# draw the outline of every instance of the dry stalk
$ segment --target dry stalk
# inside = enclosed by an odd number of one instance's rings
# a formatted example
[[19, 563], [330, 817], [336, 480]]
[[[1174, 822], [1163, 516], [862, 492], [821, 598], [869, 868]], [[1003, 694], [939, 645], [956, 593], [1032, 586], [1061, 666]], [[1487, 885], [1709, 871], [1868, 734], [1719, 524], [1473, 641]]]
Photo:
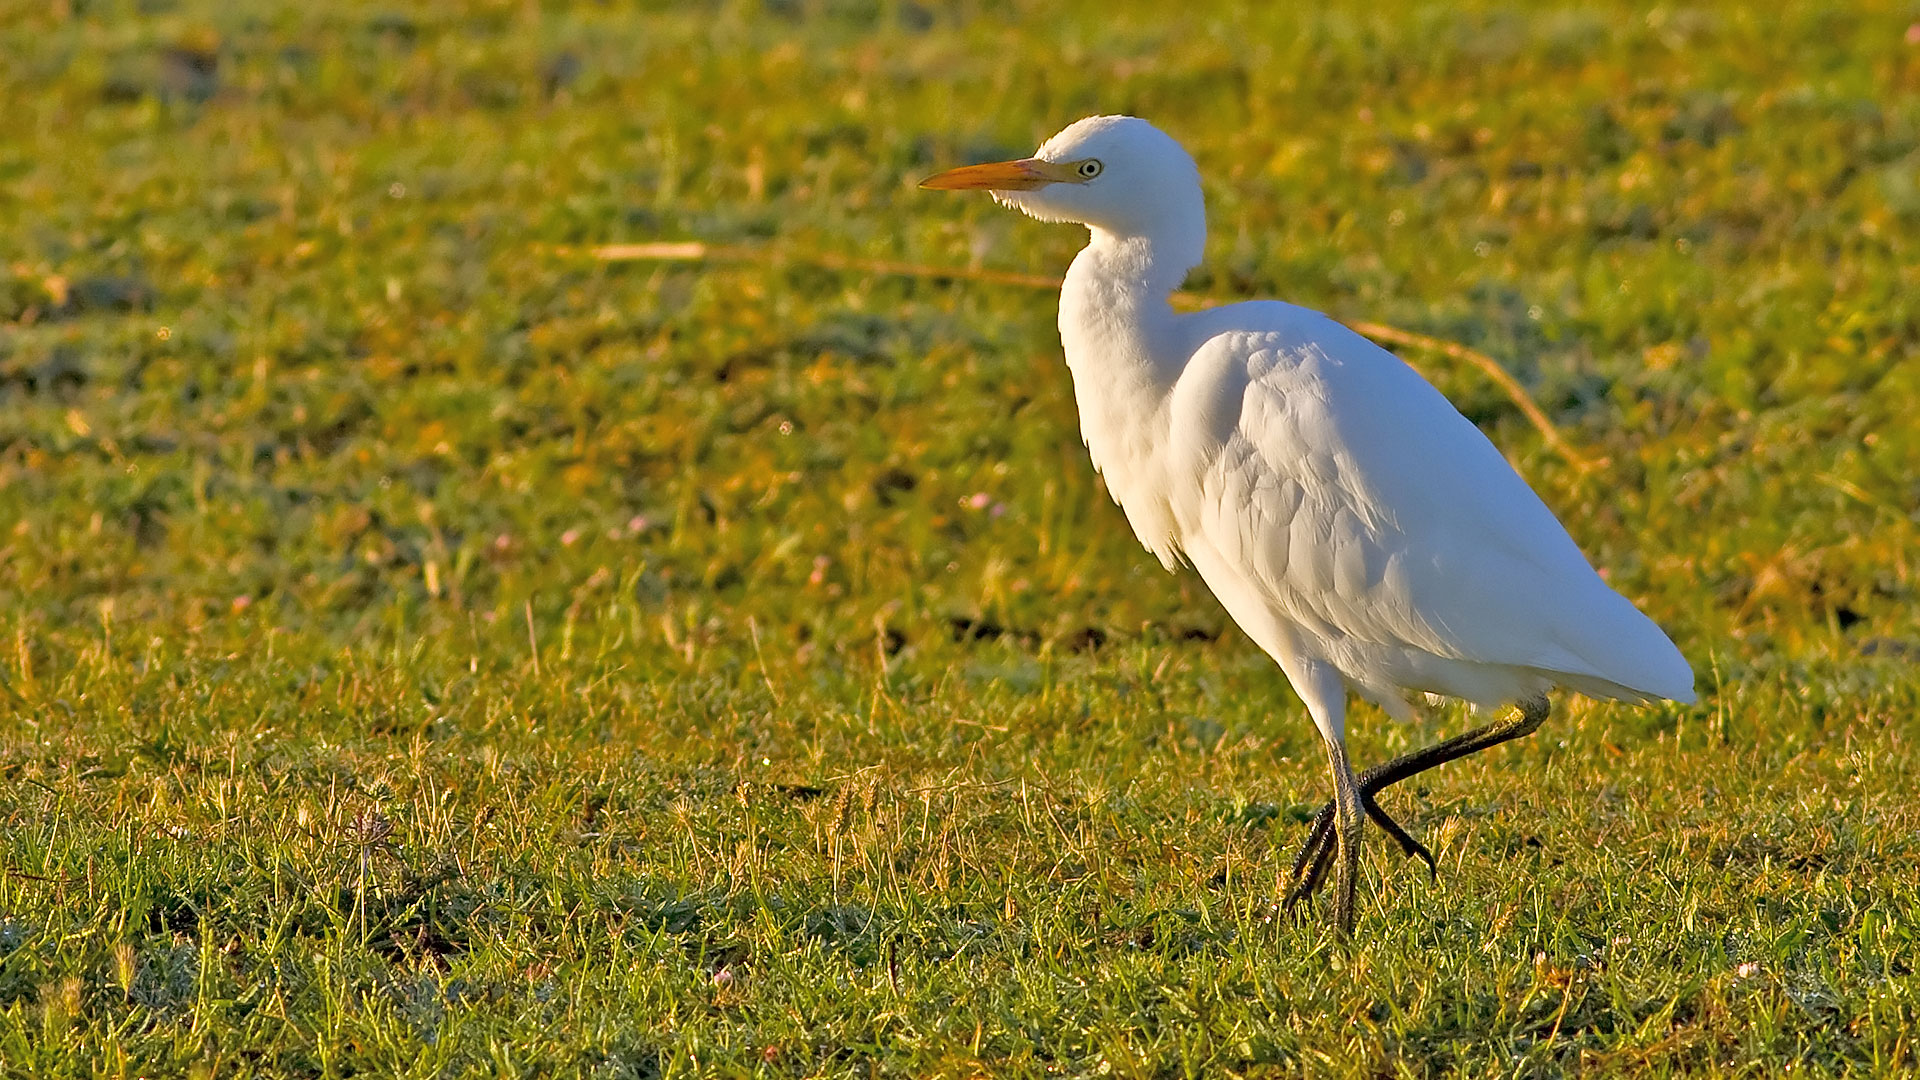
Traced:
[[[960, 280], [1047, 290], [1060, 289], [1061, 280], [1044, 275], [986, 269], [940, 267], [886, 260], [867, 259], [822, 252], [798, 252], [776, 247], [708, 244], [696, 241], [608, 244], [579, 249], [560, 246], [555, 253], [568, 255], [583, 251], [598, 261], [737, 262], [770, 264], [793, 263], [833, 270], [930, 280]], [[1519, 382], [1492, 357], [1459, 343], [1368, 321], [1349, 321], [1347, 326], [1385, 347], [1418, 349], [1471, 365], [1493, 382], [1514, 404], [1557, 454], [1584, 474], [1606, 463], [1589, 459], [1574, 449]], [[1219, 298], [1184, 291], [1173, 294], [1174, 302], [1183, 306], [1204, 307], [1227, 302]]]

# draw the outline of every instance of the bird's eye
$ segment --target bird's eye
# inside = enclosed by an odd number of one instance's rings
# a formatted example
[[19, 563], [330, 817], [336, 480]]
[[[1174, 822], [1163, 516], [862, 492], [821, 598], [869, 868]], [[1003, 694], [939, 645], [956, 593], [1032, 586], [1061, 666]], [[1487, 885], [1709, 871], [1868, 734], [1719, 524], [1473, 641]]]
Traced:
[[1080, 178], [1087, 181], [1096, 177], [1103, 171], [1103, 165], [1099, 160], [1089, 159], [1079, 164], [1076, 170]]

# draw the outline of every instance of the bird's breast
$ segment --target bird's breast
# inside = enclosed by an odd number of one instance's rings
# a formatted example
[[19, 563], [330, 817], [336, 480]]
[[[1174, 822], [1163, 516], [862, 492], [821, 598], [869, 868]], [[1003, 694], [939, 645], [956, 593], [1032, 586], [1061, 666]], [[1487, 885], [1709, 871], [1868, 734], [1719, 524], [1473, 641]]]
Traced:
[[1172, 471], [1171, 400], [1191, 350], [1180, 347], [1178, 322], [1138, 250], [1095, 242], [1082, 252], [1069, 270], [1061, 297], [1059, 327], [1067, 363], [1072, 375], [1082, 437], [1091, 458], [1141, 542], [1171, 569], [1181, 557], [1171, 501], [1179, 481]]
[[1144, 394], [1116, 393], [1112, 383], [1085, 379], [1075, 372], [1076, 396], [1082, 436], [1093, 465], [1103, 478], [1114, 501], [1123, 509], [1138, 540], [1170, 569], [1180, 558], [1171, 497], [1167, 452], [1167, 423], [1164, 399], [1155, 407]]

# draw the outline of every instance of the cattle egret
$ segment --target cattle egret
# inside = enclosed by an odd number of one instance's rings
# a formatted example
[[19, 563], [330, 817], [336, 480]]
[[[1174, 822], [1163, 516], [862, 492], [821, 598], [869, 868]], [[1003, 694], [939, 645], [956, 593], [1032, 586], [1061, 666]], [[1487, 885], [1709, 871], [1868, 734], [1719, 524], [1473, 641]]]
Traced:
[[[1327, 748], [1334, 788], [1293, 865], [1286, 909], [1316, 893], [1330, 863], [1336, 867], [1332, 920], [1341, 935], [1351, 932], [1364, 815], [1434, 870], [1432, 855], [1376, 804], [1379, 790], [1433, 767], [1532, 733], [1548, 716], [1547, 690], [1560, 686], [1601, 699], [1693, 702], [1691, 667], [1660, 628], [1602, 581], [1556, 518], [1477, 428], [1403, 361], [1323, 314], [1277, 301], [1244, 302], [1186, 314], [1173, 312], [1168, 297], [1203, 256], [1206, 217], [1197, 167], [1178, 142], [1137, 117], [1101, 116], [1074, 122], [1025, 159], [957, 168], [922, 181], [925, 188], [989, 190], [997, 201], [1043, 221], [1085, 224], [1091, 237], [1065, 275], [1058, 322], [1089, 456], [1140, 540], [1170, 571], [1183, 560], [1197, 571], [1237, 624], [1276, 661], [1303, 700]], [[1344, 746], [1346, 695], [1352, 690], [1396, 718], [1410, 719], [1409, 691], [1461, 698], [1483, 711], [1518, 705], [1505, 718], [1355, 775]]]

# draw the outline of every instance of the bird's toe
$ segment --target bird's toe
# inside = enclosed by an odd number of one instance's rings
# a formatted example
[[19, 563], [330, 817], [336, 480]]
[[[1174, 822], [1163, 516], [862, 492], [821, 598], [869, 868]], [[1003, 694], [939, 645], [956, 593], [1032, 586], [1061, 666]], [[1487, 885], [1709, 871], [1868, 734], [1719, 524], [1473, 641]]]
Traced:
[[1363, 795], [1362, 802], [1368, 816], [1396, 841], [1406, 856], [1417, 858], [1426, 864], [1431, 876], [1437, 880], [1437, 863], [1430, 850], [1381, 809], [1371, 795]]

